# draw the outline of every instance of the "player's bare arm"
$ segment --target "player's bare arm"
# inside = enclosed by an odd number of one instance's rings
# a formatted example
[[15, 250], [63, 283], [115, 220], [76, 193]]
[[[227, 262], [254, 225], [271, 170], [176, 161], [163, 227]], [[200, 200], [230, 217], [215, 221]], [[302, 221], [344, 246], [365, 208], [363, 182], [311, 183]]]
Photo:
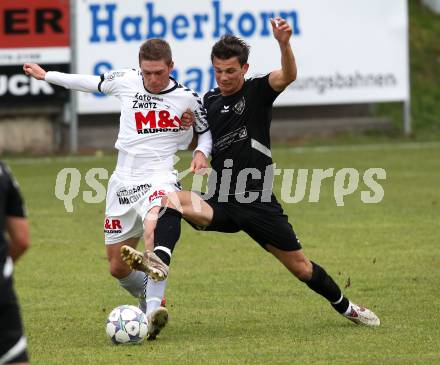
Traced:
[[290, 44], [290, 40], [292, 33], [292, 29], [285, 19], [279, 17], [270, 20], [271, 22], [274, 38], [278, 41], [281, 54], [281, 69], [272, 71], [269, 77], [269, 83], [274, 90], [279, 92], [283, 91], [286, 87], [296, 79], [297, 73], [296, 61]]
[[28, 249], [29, 245], [29, 227], [27, 219], [22, 217], [16, 217], [8, 216], [6, 222], [6, 226], [8, 234], [10, 238], [10, 255], [15, 263], [19, 257]]

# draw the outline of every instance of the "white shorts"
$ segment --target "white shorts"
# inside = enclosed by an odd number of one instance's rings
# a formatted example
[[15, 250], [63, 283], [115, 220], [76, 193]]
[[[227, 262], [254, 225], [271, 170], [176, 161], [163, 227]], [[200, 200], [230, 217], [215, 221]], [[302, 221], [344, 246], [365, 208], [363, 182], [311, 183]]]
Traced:
[[130, 238], [140, 238], [143, 234], [143, 222], [149, 210], [154, 207], [161, 205], [161, 198], [169, 193], [182, 190], [175, 174], [164, 174], [163, 178], [156, 176], [148, 181], [142, 180], [138, 178], [134, 179], [114, 172], [110, 178], [108, 184], [104, 225], [104, 235], [106, 244], [113, 244], [122, 242]]

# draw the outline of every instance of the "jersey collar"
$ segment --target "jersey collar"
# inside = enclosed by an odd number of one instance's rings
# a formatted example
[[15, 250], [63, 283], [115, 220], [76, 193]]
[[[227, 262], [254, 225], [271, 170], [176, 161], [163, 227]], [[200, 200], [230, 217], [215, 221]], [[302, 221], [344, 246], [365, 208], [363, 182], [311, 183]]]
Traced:
[[[170, 83], [166, 89], [158, 93], [154, 93], [148, 90], [145, 86], [142, 74], [141, 73], [142, 80], [143, 86], [144, 84], [144, 89], [149, 93], [155, 95], [159, 95], [166, 94], [173, 91], [174, 90], [178, 87], [178, 83], [177, 82], [173, 77], [169, 76], [170, 82]], [[172, 85], [170, 88], [170, 84]]]

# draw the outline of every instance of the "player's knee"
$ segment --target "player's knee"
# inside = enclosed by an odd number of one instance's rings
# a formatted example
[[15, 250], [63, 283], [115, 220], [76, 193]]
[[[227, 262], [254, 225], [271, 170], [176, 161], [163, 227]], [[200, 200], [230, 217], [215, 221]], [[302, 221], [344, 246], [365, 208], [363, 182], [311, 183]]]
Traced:
[[302, 260], [300, 261], [295, 261], [291, 268], [291, 271], [294, 275], [297, 278], [301, 281], [305, 282], [310, 280], [312, 276], [313, 268], [309, 261], [307, 260]]
[[111, 261], [109, 269], [110, 273], [113, 277], [117, 279], [121, 279], [125, 277], [129, 274], [131, 270], [130, 269], [125, 263], [121, 262]]
[[178, 211], [183, 214], [190, 208], [192, 203], [191, 198], [191, 193], [188, 191], [180, 191], [178, 192], [173, 192], [162, 198], [162, 206], [165, 206], [175, 210]]
[[172, 193], [167, 196], [162, 197], [161, 206], [164, 207], [170, 208], [179, 211], [181, 211], [182, 207], [182, 202], [179, 195], [178, 196], [179, 192], [175, 193]]
[[161, 206], [164, 207], [169, 206], [170, 203], [172, 208], [172, 204], [169, 200], [167, 196], [163, 196], [161, 199]]

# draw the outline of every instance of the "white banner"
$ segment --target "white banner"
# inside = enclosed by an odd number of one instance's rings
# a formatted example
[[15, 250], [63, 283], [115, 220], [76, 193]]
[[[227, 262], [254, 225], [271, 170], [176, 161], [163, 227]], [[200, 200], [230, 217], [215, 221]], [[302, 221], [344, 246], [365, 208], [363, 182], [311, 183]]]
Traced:
[[[293, 28], [292, 44], [298, 65], [298, 80], [278, 97], [275, 105], [302, 105], [360, 103], [409, 100], [408, 41], [407, 0], [295, 0], [203, 0], [188, 2], [177, 0], [156, 1], [134, 0], [76, 0], [77, 60], [78, 73], [89, 74], [100, 74], [111, 69], [134, 68], [138, 67], [138, 48], [145, 39], [155, 37], [164, 38], [171, 44], [175, 66], [175, 75], [178, 80], [201, 94], [216, 86], [210, 62], [211, 47], [220, 36], [228, 32], [243, 38], [251, 47], [249, 76], [265, 73], [280, 67], [280, 55], [278, 46], [272, 35], [269, 18], [280, 15], [286, 18]], [[119, 102], [112, 97], [80, 93], [78, 105], [79, 113], [119, 112]]]
[[18, 65], [22, 67], [23, 63], [29, 62], [41, 64], [67, 64], [70, 62], [71, 54], [69, 47], [36, 47], [34, 48], [1, 49], [0, 50], [0, 66]]

